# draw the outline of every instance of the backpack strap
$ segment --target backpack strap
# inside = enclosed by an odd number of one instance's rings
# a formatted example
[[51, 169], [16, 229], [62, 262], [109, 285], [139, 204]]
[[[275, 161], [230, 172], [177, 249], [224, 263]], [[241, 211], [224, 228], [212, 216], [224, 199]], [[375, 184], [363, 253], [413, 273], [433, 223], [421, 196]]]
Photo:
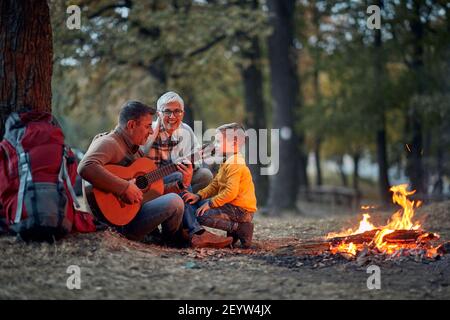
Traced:
[[32, 178], [30, 170], [29, 161], [29, 156], [25, 152], [21, 144], [21, 140], [25, 131], [25, 127], [22, 122], [18, 113], [13, 111], [9, 116], [5, 124], [5, 132], [4, 139], [8, 141], [15, 149], [17, 154], [18, 160], [19, 187], [18, 194], [18, 199], [14, 222], [16, 223], [20, 222], [22, 216], [24, 195], [27, 183], [32, 183]]
[[68, 173], [67, 164], [67, 160], [69, 156], [68, 149], [66, 146], [63, 146], [63, 152], [62, 161], [58, 178], [61, 183], [66, 182], [67, 188], [69, 191], [71, 195], [73, 201], [73, 205], [76, 210], [80, 210], [82, 208], [81, 207], [77, 199], [77, 197], [72, 185], [69, 174]]
[[29, 156], [24, 151], [22, 147], [19, 142], [19, 144], [15, 146], [19, 156], [19, 175], [20, 179], [18, 196], [18, 200], [15, 218], [14, 222], [16, 223], [20, 222], [22, 214], [23, 206], [23, 202], [25, 189], [27, 184], [32, 184], [32, 176], [30, 171], [29, 162]]
[[[19, 186], [18, 195], [18, 199], [14, 223], [20, 222], [22, 216], [24, 195], [25, 191], [26, 185], [32, 183], [32, 177], [30, 169], [29, 160], [29, 156], [24, 150], [21, 143], [21, 140], [25, 131], [25, 126], [20, 126], [22, 127], [17, 127], [15, 135], [7, 138], [16, 138], [14, 139], [8, 139], [12, 146], [15, 147], [18, 158], [18, 171], [20, 179]], [[21, 122], [18, 113], [15, 112], [10, 115], [10, 124], [14, 123], [18, 124]]]

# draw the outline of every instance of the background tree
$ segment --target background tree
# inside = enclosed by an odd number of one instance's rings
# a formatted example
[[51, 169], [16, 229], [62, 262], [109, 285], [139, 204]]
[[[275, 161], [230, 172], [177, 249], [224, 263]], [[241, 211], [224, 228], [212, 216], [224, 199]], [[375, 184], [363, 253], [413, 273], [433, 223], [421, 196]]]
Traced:
[[[374, 29], [374, 44], [373, 63], [374, 79], [372, 95], [374, 104], [373, 109], [378, 111], [375, 116], [376, 118], [376, 148], [378, 168], [378, 183], [381, 201], [385, 205], [389, 204], [391, 197], [389, 193], [390, 186], [388, 174], [389, 166], [387, 156], [387, 144], [386, 121], [386, 101], [383, 97], [383, 90], [386, 77], [385, 76], [385, 65], [383, 51], [382, 29]], [[377, 0], [375, 4], [381, 9], [384, 9], [384, 0]]]
[[271, 178], [269, 198], [269, 207], [280, 210], [296, 208], [297, 193], [300, 185], [305, 185], [306, 181], [301, 179], [301, 172], [304, 159], [301, 153], [301, 136], [295, 131], [295, 111], [299, 105], [299, 82], [297, 70], [297, 55], [294, 43], [294, 23], [295, 1], [291, 0], [276, 1], [268, 0], [268, 6], [271, 24], [273, 28], [273, 32], [269, 39], [268, 44], [273, 105], [272, 110], [274, 128], [280, 129], [279, 161], [280, 165], [279, 172]]
[[[255, 129], [258, 133], [260, 129], [267, 129], [268, 125], [266, 114], [263, 90], [263, 60], [261, 44], [259, 35], [250, 36], [244, 31], [237, 35], [237, 42], [240, 48], [241, 56], [237, 63], [242, 79], [244, 89], [245, 119], [245, 127]], [[256, 164], [249, 164], [256, 190], [257, 197], [259, 205], [262, 206], [267, 203], [269, 182], [267, 175], [261, 175], [262, 166], [259, 162]], [[240, 5], [244, 7], [248, 6], [252, 10], [261, 10], [259, 1], [256, 0], [252, 1], [241, 1]]]

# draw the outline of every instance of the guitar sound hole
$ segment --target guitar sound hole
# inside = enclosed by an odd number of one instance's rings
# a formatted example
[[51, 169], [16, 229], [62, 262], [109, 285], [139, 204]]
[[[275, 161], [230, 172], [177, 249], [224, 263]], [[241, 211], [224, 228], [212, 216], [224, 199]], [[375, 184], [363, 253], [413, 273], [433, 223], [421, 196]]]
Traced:
[[136, 184], [139, 189], [143, 189], [147, 188], [148, 184], [148, 183], [147, 179], [143, 176], [138, 176], [136, 179]]

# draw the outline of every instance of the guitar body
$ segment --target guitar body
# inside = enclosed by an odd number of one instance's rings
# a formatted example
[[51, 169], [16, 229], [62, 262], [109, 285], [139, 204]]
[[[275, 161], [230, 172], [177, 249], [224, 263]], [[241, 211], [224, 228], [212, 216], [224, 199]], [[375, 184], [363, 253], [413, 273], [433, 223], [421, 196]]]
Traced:
[[[141, 188], [137, 182], [138, 187], [144, 192], [143, 203], [130, 204], [126, 203], [113, 194], [96, 188], [92, 188], [92, 196], [87, 195], [86, 198], [91, 208], [97, 208], [108, 222], [118, 226], [122, 226], [128, 224], [136, 215], [140, 209], [142, 204], [163, 195], [164, 189], [163, 179], [161, 179]], [[126, 180], [131, 180], [157, 170], [157, 167], [153, 161], [147, 158], [140, 158], [127, 167], [116, 165], [106, 165], [104, 168], [114, 175]], [[93, 199], [96, 203], [90, 203]]]

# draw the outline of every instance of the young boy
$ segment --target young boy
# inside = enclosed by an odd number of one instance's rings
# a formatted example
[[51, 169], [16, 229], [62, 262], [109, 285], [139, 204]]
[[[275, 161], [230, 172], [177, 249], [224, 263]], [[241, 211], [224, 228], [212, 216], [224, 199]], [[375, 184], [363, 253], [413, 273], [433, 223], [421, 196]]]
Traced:
[[240, 240], [242, 247], [247, 248], [251, 245], [254, 227], [252, 221], [254, 212], [257, 211], [255, 191], [254, 186], [249, 168], [245, 165], [245, 160], [239, 152], [240, 148], [245, 144], [245, 133], [243, 127], [236, 123], [230, 123], [222, 126], [216, 129], [215, 140], [215, 145], [216, 155], [223, 155], [223, 162], [220, 166], [218, 173], [209, 185], [195, 194], [189, 192], [184, 194], [183, 198], [186, 203], [185, 210], [196, 210], [197, 218], [201, 224], [210, 227], [227, 231], [227, 235], [233, 237], [233, 244]]

